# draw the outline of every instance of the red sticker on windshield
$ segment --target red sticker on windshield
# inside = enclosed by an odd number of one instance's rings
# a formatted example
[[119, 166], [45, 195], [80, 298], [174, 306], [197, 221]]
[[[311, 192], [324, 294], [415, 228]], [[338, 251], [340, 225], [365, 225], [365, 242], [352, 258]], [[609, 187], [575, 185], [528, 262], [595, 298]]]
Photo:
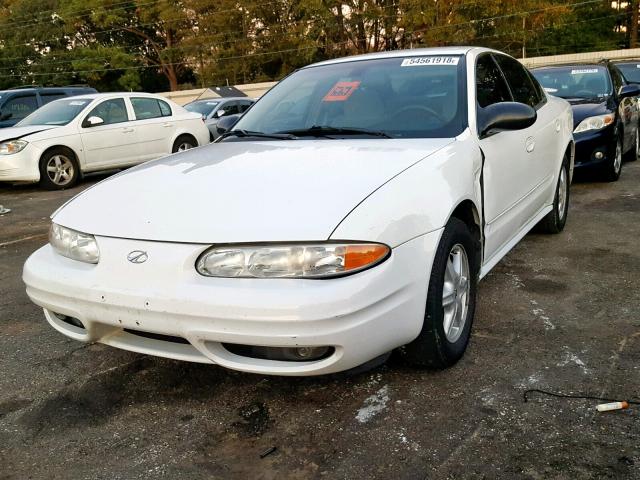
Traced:
[[326, 102], [343, 101], [348, 99], [360, 85], [360, 81], [355, 81], [353, 82], [337, 82], [326, 95], [322, 100]]

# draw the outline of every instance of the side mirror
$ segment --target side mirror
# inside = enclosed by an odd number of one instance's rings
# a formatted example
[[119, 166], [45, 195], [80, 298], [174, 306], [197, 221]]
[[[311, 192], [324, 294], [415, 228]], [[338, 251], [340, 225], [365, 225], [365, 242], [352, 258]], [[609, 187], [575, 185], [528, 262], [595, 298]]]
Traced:
[[226, 112], [224, 109], [217, 110], [215, 114], [216, 118], [219, 118], [223, 117]]
[[96, 116], [92, 116], [90, 117], [89, 117], [84, 121], [82, 125], [84, 128], [88, 128], [93, 127], [104, 124], [104, 120], [100, 117]]
[[240, 118], [242, 116], [239, 114], [233, 114], [220, 119], [216, 126], [216, 130], [218, 134], [222, 134], [232, 129]]
[[618, 95], [621, 98], [626, 98], [631, 97], [640, 96], [640, 86], [637, 84], [626, 84], [628, 85], [623, 85], [620, 89]]
[[479, 112], [478, 121], [480, 138], [486, 137], [503, 130], [519, 130], [527, 128], [535, 123], [537, 116], [537, 112], [530, 106], [522, 103], [514, 102], [501, 102], [490, 105]]
[[12, 117], [12, 113], [9, 112], [5, 113], [1, 113], [0, 111], [0, 121], [4, 121], [9, 119]]

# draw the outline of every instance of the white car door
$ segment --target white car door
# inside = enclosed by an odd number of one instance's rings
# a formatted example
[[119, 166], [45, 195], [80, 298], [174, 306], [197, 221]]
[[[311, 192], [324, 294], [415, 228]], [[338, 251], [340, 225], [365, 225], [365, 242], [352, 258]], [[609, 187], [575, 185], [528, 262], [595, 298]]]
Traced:
[[164, 101], [151, 97], [129, 97], [135, 117], [135, 123], [140, 143], [141, 161], [145, 161], [157, 158], [171, 153], [171, 140], [174, 136], [174, 132], [176, 128], [175, 121], [170, 106]]
[[[85, 155], [85, 170], [95, 170], [110, 167], [129, 165], [135, 163], [139, 156], [137, 132], [130, 119], [124, 98], [119, 97], [102, 101], [83, 116], [79, 129]], [[97, 117], [103, 121], [98, 124], [91, 125], [89, 121], [90, 117]]]
[[[539, 188], [548, 166], [539, 165], [539, 151], [544, 150], [537, 145], [544, 145], [543, 121], [539, 118], [533, 125], [525, 129], [499, 132], [480, 139], [480, 144], [484, 157], [483, 178], [484, 188], [485, 248], [485, 262], [490, 262], [492, 258], [503, 250], [542, 207], [542, 202]], [[522, 69], [529, 86], [521, 83], [522, 78], [517, 78], [510, 72], [508, 84], [493, 55], [486, 53], [478, 57], [476, 67], [476, 94], [478, 118], [482, 116], [482, 110], [492, 104], [507, 101], [519, 101], [530, 104], [533, 102], [527, 96], [533, 94], [534, 86], [526, 70]]]

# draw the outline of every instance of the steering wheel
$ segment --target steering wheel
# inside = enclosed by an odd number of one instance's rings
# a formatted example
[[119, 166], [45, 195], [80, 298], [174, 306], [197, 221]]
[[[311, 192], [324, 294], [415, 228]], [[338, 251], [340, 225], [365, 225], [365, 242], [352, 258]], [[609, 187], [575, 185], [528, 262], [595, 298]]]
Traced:
[[399, 117], [407, 112], [414, 111], [421, 113], [425, 113], [429, 116], [434, 118], [441, 123], [445, 123], [443, 118], [436, 112], [430, 108], [422, 105], [410, 105], [401, 108], [392, 115], [393, 118]]

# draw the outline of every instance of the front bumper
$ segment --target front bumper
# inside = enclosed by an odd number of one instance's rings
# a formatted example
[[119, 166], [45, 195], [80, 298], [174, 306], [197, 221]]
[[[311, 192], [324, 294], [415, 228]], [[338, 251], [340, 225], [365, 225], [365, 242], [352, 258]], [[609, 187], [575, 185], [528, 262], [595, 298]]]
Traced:
[[[614, 127], [610, 126], [598, 131], [591, 131], [574, 134], [575, 146], [575, 169], [597, 167], [601, 166], [611, 161], [612, 155], [615, 155], [615, 136]], [[598, 152], [603, 156], [598, 158]]]
[[21, 152], [11, 155], [0, 155], [0, 182], [38, 182], [40, 179], [40, 173], [38, 167], [38, 162], [32, 158], [32, 145], [28, 145]]
[[[133, 351], [181, 360], [217, 364], [233, 369], [256, 373], [284, 375], [313, 375], [337, 372], [356, 367], [414, 339], [422, 328], [431, 265], [441, 234], [440, 229], [396, 247], [385, 262], [371, 269], [346, 277], [324, 280], [276, 279], [231, 279], [203, 277], [195, 271], [194, 263], [206, 245], [177, 244], [97, 237], [101, 255], [100, 264], [89, 265], [57, 255], [48, 244], [35, 252], [25, 263], [23, 278], [32, 301], [45, 309], [45, 315], [50, 324], [60, 332], [79, 341], [98, 342]], [[222, 343], [271, 347], [328, 346], [336, 348], [332, 355], [321, 360], [305, 362], [267, 360], [233, 354]], [[147, 251], [149, 258], [143, 265], [127, 262], [127, 254], [134, 250]], [[59, 319], [53, 312], [80, 319], [85, 328], [76, 327]], [[148, 338], [155, 334], [169, 337]], [[181, 342], [169, 341], [176, 336]]]

